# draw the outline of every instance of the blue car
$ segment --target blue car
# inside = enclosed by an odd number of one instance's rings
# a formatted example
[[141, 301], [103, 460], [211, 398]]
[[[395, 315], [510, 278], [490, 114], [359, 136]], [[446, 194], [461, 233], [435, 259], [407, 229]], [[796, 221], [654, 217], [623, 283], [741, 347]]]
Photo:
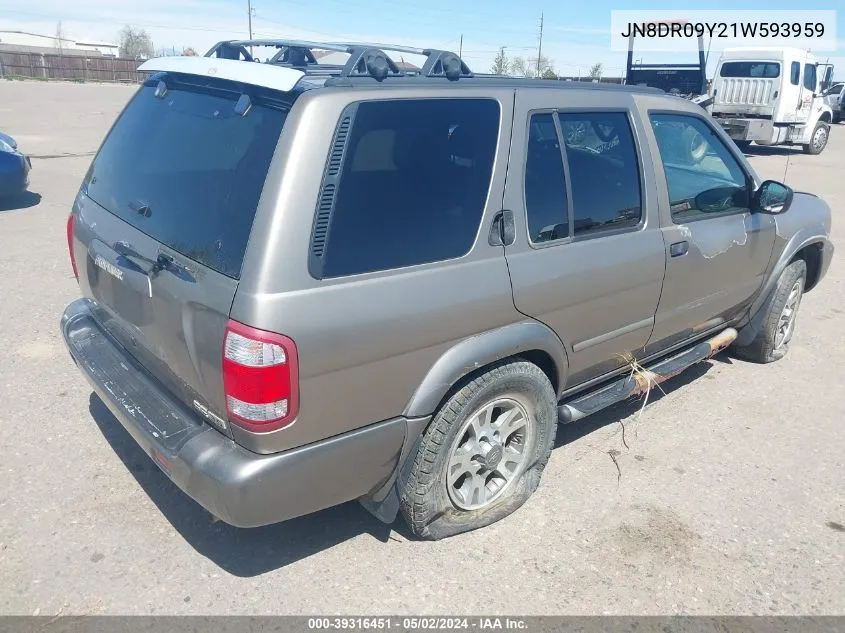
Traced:
[[16, 142], [12, 137], [0, 132], [0, 198], [21, 194], [26, 190], [29, 184], [29, 174], [31, 167], [30, 159], [19, 151]]

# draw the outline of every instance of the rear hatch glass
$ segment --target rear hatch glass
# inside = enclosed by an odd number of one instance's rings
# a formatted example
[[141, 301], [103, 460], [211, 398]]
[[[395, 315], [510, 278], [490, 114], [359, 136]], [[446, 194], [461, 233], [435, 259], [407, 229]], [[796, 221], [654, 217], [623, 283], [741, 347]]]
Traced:
[[[249, 94], [230, 82], [198, 79], [203, 86], [168, 76], [154, 78], [143, 86], [120, 117], [91, 166], [84, 184], [88, 197], [149, 236], [191, 259], [233, 278], [239, 277], [247, 242], [269, 164], [284, 122], [288, 106], [257, 89]], [[248, 101], [238, 101], [246, 93]]]
[[92, 164], [75, 205], [75, 257], [82, 293], [94, 299], [97, 319], [132, 356], [185, 403], [225, 432], [225, 404], [222, 391], [222, 351], [224, 334], [255, 213], [272, 156], [282, 130], [292, 95], [200, 77], [169, 76], [151, 78], [136, 94], [113, 127]]

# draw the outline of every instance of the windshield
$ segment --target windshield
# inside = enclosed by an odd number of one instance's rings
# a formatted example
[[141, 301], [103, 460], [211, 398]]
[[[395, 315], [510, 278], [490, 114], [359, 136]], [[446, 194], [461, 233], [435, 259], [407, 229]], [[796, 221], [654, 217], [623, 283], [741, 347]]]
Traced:
[[239, 276], [248, 238], [268, 168], [286, 116], [286, 109], [257, 90], [248, 101], [229, 82], [201, 79], [203, 86], [180, 83], [168, 76], [161, 86], [156, 78], [141, 88], [116, 123], [91, 166], [83, 185], [91, 199], [136, 228], [187, 257], [231, 277]]
[[720, 77], [739, 78], [777, 78], [780, 74], [780, 64], [776, 62], [738, 62], [726, 62], [722, 64], [720, 71]]

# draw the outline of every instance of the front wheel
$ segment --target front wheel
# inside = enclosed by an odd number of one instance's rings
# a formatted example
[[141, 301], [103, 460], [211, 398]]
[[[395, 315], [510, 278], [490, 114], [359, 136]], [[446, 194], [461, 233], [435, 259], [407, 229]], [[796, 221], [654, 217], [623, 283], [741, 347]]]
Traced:
[[466, 383], [441, 406], [421, 439], [411, 470], [400, 499], [403, 516], [414, 534], [418, 537], [435, 540], [483, 527], [508, 516], [522, 505], [536, 489], [551, 452], [557, 425], [556, 396], [549, 379], [539, 367], [527, 361], [518, 360], [495, 365]]
[[828, 142], [829, 136], [829, 127], [824, 121], [818, 121], [814, 129], [809, 144], [805, 144], [802, 146], [804, 153], [812, 155], [820, 154], [825, 148]]
[[772, 300], [768, 306], [762, 327], [753, 341], [747, 347], [737, 348], [737, 355], [753, 362], [768, 363], [781, 359], [785, 356], [794, 333], [797, 315], [806, 282], [806, 263], [802, 260], [795, 260], [783, 272], [777, 283]]

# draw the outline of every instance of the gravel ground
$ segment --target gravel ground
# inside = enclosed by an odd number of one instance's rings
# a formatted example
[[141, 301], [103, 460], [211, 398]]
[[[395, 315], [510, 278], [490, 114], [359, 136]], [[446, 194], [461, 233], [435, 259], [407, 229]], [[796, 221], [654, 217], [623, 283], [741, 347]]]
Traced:
[[[841, 392], [845, 370], [845, 227], [839, 215], [845, 208], [845, 125], [835, 126], [828, 150], [816, 157], [786, 149], [752, 150], [754, 167], [765, 177], [782, 179], [789, 159], [788, 184], [823, 196], [835, 211], [833, 239], [839, 251], [824, 282], [806, 297], [790, 354], [783, 362], [761, 367], [723, 355], [674, 379], [637, 418], [638, 406], [618, 406], [560, 431], [557, 446], [538, 492], [517, 514], [484, 530], [436, 543], [412, 541], [401, 522], [384, 527], [353, 502], [287, 523], [242, 531], [217, 522], [167, 480], [93, 395], [61, 345], [57, 322], [64, 306], [79, 294], [66, 253], [65, 218], [92, 153], [134, 88], [124, 86], [0, 81], [0, 126], [34, 157], [31, 192], [13, 208], [0, 207], [0, 393], [0, 474], [0, 612], [10, 614], [505, 613], [540, 614], [845, 614], [845, 481], [842, 452], [845, 430]], [[626, 422], [629, 450], [623, 447], [620, 422]], [[607, 451], [619, 450], [618, 471]]]

